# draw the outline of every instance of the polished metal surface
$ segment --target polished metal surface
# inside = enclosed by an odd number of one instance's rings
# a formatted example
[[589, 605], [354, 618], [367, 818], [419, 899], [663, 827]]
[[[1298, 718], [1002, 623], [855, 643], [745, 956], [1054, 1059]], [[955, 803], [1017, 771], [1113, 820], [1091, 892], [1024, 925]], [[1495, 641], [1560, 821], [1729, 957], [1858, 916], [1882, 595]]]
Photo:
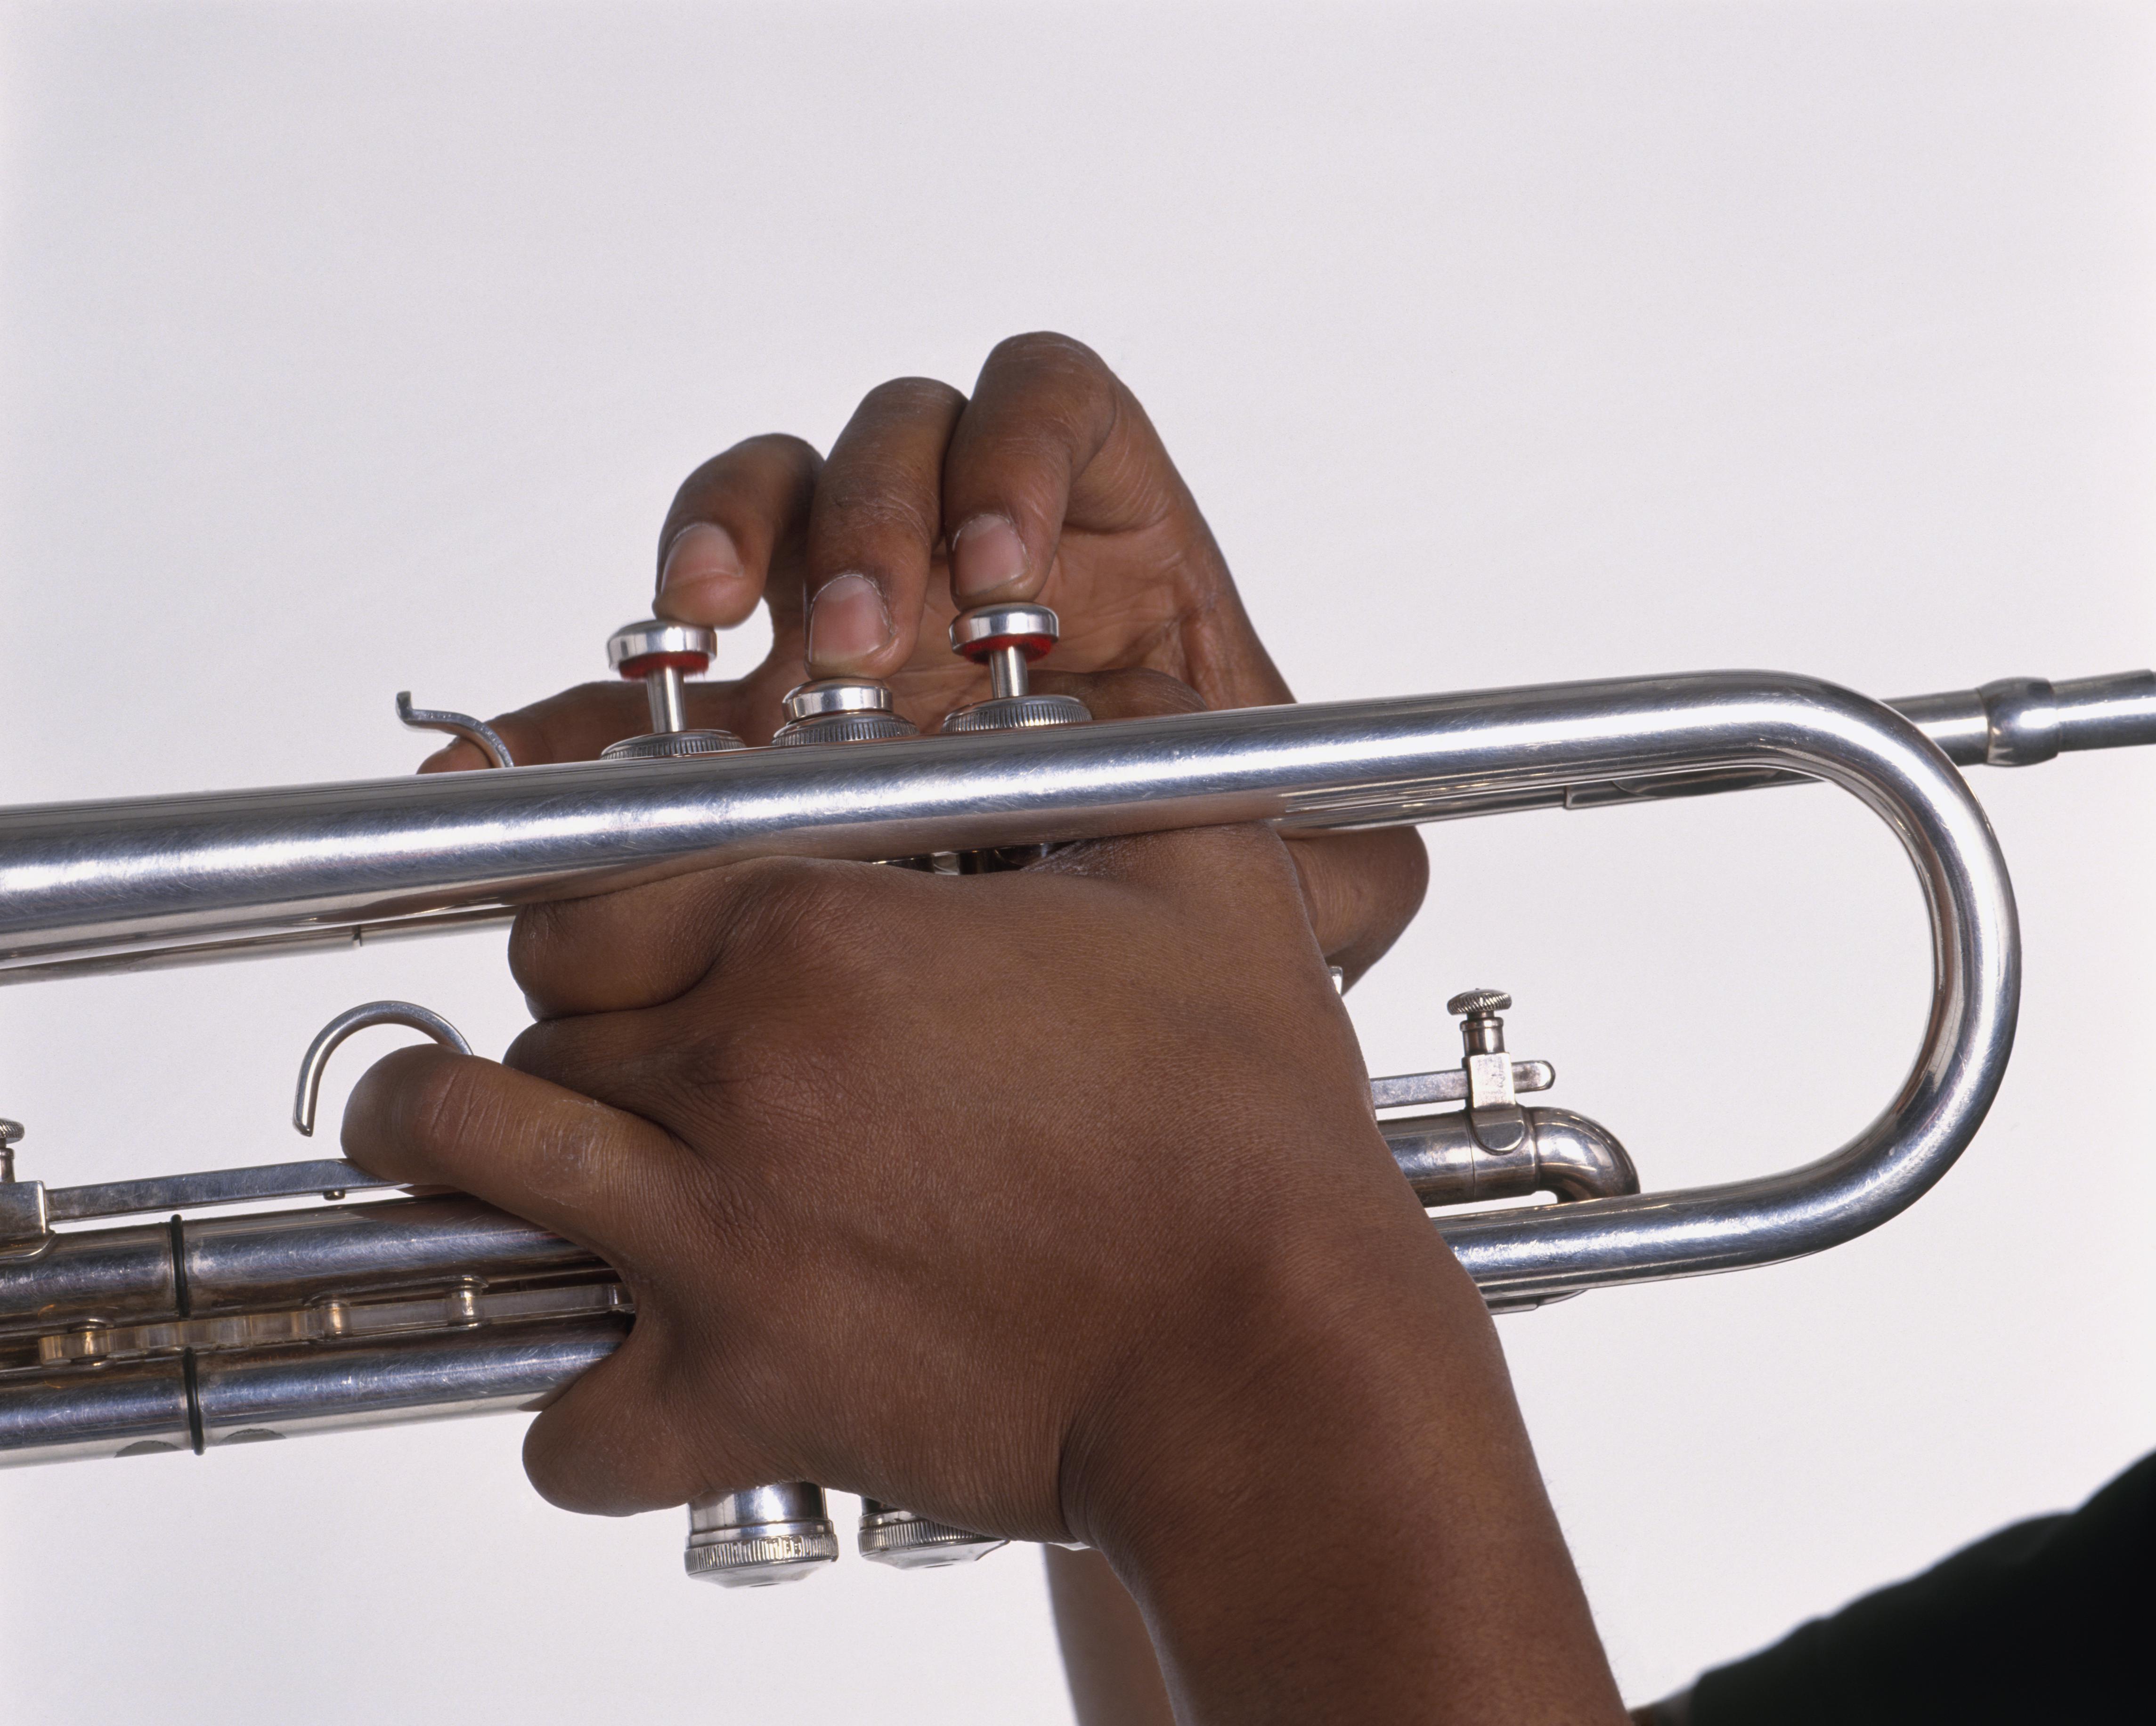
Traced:
[[524, 1406], [561, 1386], [617, 1344], [629, 1320], [628, 1297], [609, 1270], [583, 1249], [465, 1196], [449, 1196], [51, 1233], [32, 1260], [0, 1260], [0, 1465], [189, 1447]]
[[198, 1398], [203, 1447], [500, 1411], [531, 1411], [618, 1346], [629, 1328], [625, 1318], [609, 1316], [426, 1335], [391, 1341], [315, 1344], [302, 1348], [198, 1356]]
[[[1463, 1067], [1429, 1073], [1389, 1076], [1372, 1080], [1373, 1107], [1379, 1109], [1462, 1101], [1468, 1097], [1468, 1075]], [[1512, 1063], [1512, 1082], [1515, 1092], [1537, 1092], [1550, 1088], [1555, 1082], [1555, 1068], [1545, 1061], [1514, 1059]]]
[[[1698, 673], [1462, 694], [1171, 715], [1127, 721], [850, 745], [842, 752], [752, 750], [693, 761], [589, 762], [262, 791], [198, 794], [0, 811], [0, 980], [187, 956], [191, 945], [241, 941], [265, 950], [449, 926], [508, 912], [514, 905], [748, 857], [785, 853], [866, 860], [1260, 819], [1296, 831], [1435, 820], [1531, 807], [1579, 807], [1830, 774], [1809, 765], [1784, 720], [1831, 730], [1879, 720], [1884, 709], [1826, 684], [1764, 673]], [[2101, 723], [2061, 722], [2061, 748], [2156, 740], [2156, 708], [2092, 694]], [[2139, 673], [2060, 689], [2138, 684]]]
[[798, 720], [837, 713], [891, 713], [894, 703], [888, 686], [881, 682], [855, 679], [814, 679], [794, 686], [782, 699], [782, 705], [789, 720]]
[[[376, 1290], [437, 1288], [473, 1276], [494, 1287], [604, 1269], [585, 1249], [463, 1195], [440, 1196], [186, 1221], [182, 1230], [181, 1260], [189, 1303], [187, 1316], [292, 1303]], [[0, 1298], [0, 1323], [8, 1311]]]
[[941, 730], [947, 735], [1089, 723], [1091, 712], [1076, 697], [1028, 692], [995, 696], [955, 710], [947, 716]]
[[[1907, 704], [1940, 740], [1888, 709], [1814, 679], [1763, 673], [1709, 673], [681, 759], [578, 764], [345, 786], [17, 810], [0, 814], [0, 960], [20, 977], [416, 930], [733, 858], [786, 853], [865, 860], [973, 853], [1213, 822], [1270, 820], [1289, 832], [1439, 819], [1531, 807], [1587, 807], [1810, 779], [1840, 785], [1888, 825], [1915, 865], [1934, 939], [1935, 999], [1909, 1076], [1879, 1118], [1850, 1143], [1799, 1170], [1688, 1191], [1642, 1195], [1625, 1148], [1592, 1120], [1517, 1100], [1552, 1083], [1552, 1068], [1507, 1052], [1502, 991], [1460, 995], [1461, 1065], [1373, 1082], [1373, 1109], [1461, 1102], [1463, 1109], [1379, 1123], [1408, 1182], [1429, 1206], [1514, 1205], [1435, 1221], [1493, 1307], [1527, 1306], [1596, 1287], [1768, 1262], [1829, 1247], [1884, 1222], [1938, 1179], [1977, 1129], [2005, 1067], [2019, 1001], [2019, 950], [2010, 885], [1987, 823], [1942, 748], [1966, 761], [2022, 766], [2060, 750], [2156, 742], [2156, 679], [2144, 673], [2049, 686], [2027, 679]], [[0, 1181], [0, 1461], [135, 1453], [529, 1405], [605, 1355], [629, 1324], [626, 1295], [608, 1268], [575, 1246], [458, 1195], [88, 1229], [73, 1220], [345, 1189], [368, 1178], [332, 1160], [62, 1190]], [[701, 1501], [691, 1511], [691, 1574], [804, 1574], [838, 1555], [819, 1491], [800, 1484]], [[937, 1543], [923, 1519], [880, 1505], [869, 1543], [892, 1554]]]
[[1512, 1008], [1512, 996], [1501, 990], [1476, 989], [1454, 996], [1447, 1003], [1448, 1012], [1462, 1017], [1463, 1073], [1467, 1091], [1466, 1118], [1471, 1134], [1486, 1150], [1500, 1156], [1512, 1154], [1520, 1149], [1527, 1130], [1524, 1113], [1517, 1102], [1513, 1063], [1506, 1051], [1502, 1011]]
[[16, 1180], [11, 1170], [0, 1182], [0, 1257], [24, 1256], [41, 1251], [52, 1220], [48, 1192], [42, 1181]]
[[1512, 1007], [1512, 997], [1504, 991], [1489, 989], [1474, 989], [1455, 995], [1447, 1001], [1445, 1010], [1450, 1015], [1471, 1019], [1508, 1011]]
[[685, 1569], [690, 1577], [735, 1587], [757, 1587], [797, 1580], [838, 1560], [839, 1544], [821, 1488], [808, 1483], [789, 1483], [701, 1496], [690, 1501]]
[[608, 642], [608, 664], [624, 679], [644, 682], [649, 707], [651, 733], [613, 744], [602, 751], [601, 759], [674, 759], [686, 755], [721, 753], [742, 747], [741, 740], [721, 730], [690, 731], [686, 725], [684, 675], [704, 673], [716, 647], [716, 632], [706, 627], [646, 618], [616, 629]]
[[1033, 602], [1007, 602], [974, 607], [960, 612], [950, 625], [949, 638], [953, 652], [978, 662], [1006, 647], [1014, 647], [1033, 659], [1045, 655], [1060, 638], [1060, 620], [1056, 612], [1048, 607]]
[[1839, 784], [1880, 814], [1907, 848], [1929, 902], [1938, 986], [1934, 1013], [1908, 1082], [1881, 1119], [1852, 1145], [1804, 1170], [1689, 1196], [1600, 1201], [1527, 1224], [1483, 1217], [1447, 1226], [1477, 1280], [1532, 1293], [1750, 1263], [1819, 1249], [1884, 1220], [1943, 1174], [1982, 1119], [2010, 1050], [2020, 974], [2010, 893], [1992, 835], [1960, 777], [1908, 720], [1815, 679], [1762, 673], [1698, 673], [1322, 707], [1286, 707], [810, 750], [749, 751], [701, 762], [553, 766], [297, 791], [18, 812], [0, 818], [0, 944], [15, 963], [133, 943], [218, 935], [264, 920], [325, 919], [576, 890], [730, 858], [781, 853], [878, 858], [1255, 818], [1300, 829], [1425, 818], [1527, 802], [1562, 803], [1577, 786], [1711, 771], [1797, 773]]
[[331, 1053], [354, 1033], [375, 1026], [393, 1025], [419, 1030], [438, 1042], [463, 1055], [473, 1053], [460, 1032], [444, 1017], [424, 1006], [408, 1001], [385, 1000], [361, 1004], [336, 1016], [320, 1030], [304, 1056], [295, 1088], [293, 1125], [302, 1136], [312, 1136], [321, 1077]]
[[2156, 740], [2156, 673], [2143, 671], [2061, 682], [2056, 685], [2036, 678], [1994, 679], [1974, 690], [1912, 698], [1892, 704], [1922, 729], [1958, 765], [2026, 766], [2049, 761], [2063, 751], [2143, 745]]
[[892, 698], [886, 684], [867, 679], [832, 679], [814, 680], [794, 686], [782, 700], [788, 720], [772, 737], [773, 747], [789, 749], [814, 745], [879, 741], [917, 736], [917, 727], [892, 710]]
[[0, 1259], [0, 1338], [81, 1323], [136, 1323], [285, 1305], [383, 1288], [423, 1290], [476, 1276], [489, 1286], [604, 1272], [598, 1260], [573, 1244], [461, 1194], [103, 1228], [51, 1231], [33, 1257]]
[[1462, 1111], [1380, 1122], [1380, 1129], [1396, 1161], [1425, 1207], [1461, 1206], [1547, 1192], [1566, 1202], [1617, 1197], [1639, 1192], [1638, 1176], [1628, 1153], [1609, 1130], [1583, 1116], [1563, 1109], [1523, 1109], [1525, 1131], [1510, 1150], [1493, 1153], [1481, 1143]]
[[194, 1351], [102, 1365], [73, 1365], [0, 1377], [0, 1467], [208, 1447], [332, 1431], [533, 1408], [618, 1346], [628, 1327], [624, 1317], [606, 1314], [586, 1318], [353, 1342], [326, 1342], [231, 1352]]
[[54, 1222], [74, 1222], [302, 1196], [341, 1197], [348, 1191], [393, 1186], [339, 1158], [208, 1171], [51, 1190], [48, 1196], [50, 1216]]
[[[33, 1264], [0, 1268], [0, 1464], [140, 1454], [533, 1406], [613, 1348], [630, 1316], [626, 1294], [605, 1266], [572, 1244], [460, 1195], [49, 1233]], [[1497, 1159], [1476, 1143], [1461, 1112], [1388, 1120], [1383, 1129], [1405, 1175], [1426, 1204], [1460, 1203], [1546, 1191], [1563, 1201], [1635, 1190], [1629, 1161], [1607, 1132], [1564, 1111], [1533, 1110], [1528, 1148]], [[819, 1489], [795, 1483], [698, 1501], [685, 1561], [690, 1575], [747, 1586], [811, 1574], [839, 1555]], [[372, 1179], [328, 1160], [55, 1191], [54, 1208], [73, 1217], [143, 1203], [214, 1204]], [[905, 1570], [968, 1561], [1004, 1543], [871, 1502], [858, 1533], [863, 1555]], [[1374, 1101], [1466, 1096], [1464, 1070], [1376, 1081]], [[1548, 1085], [1548, 1063], [1521, 1062], [1521, 1073]]]
[[992, 694], [988, 699], [959, 708], [947, 716], [941, 729], [947, 735], [1014, 730], [1089, 722], [1092, 715], [1082, 702], [1069, 695], [1035, 694], [1029, 690], [1029, 663], [1045, 654], [1060, 637], [1058, 616], [1047, 607], [1030, 604], [1004, 604], [975, 608], [958, 614], [950, 627], [953, 650], [989, 669]]
[[717, 633], [709, 627], [648, 617], [621, 627], [608, 638], [607, 649], [608, 665], [624, 677], [633, 679], [644, 676], [644, 663], [658, 657], [695, 663], [685, 668], [702, 671], [716, 649]]
[[396, 710], [400, 721], [409, 728], [446, 733], [471, 743], [487, 758], [490, 766], [506, 769], [516, 765], [507, 745], [489, 725], [470, 715], [448, 710], [420, 709], [413, 708], [408, 690], [396, 696]]
[[710, 728], [656, 732], [622, 740], [604, 747], [600, 756], [604, 761], [675, 759], [720, 754], [745, 747], [742, 740], [731, 732]]
[[[1025, 697], [1029, 663], [1046, 654], [1060, 637], [1060, 622], [1055, 612], [1045, 606], [1024, 603], [1007, 603], [977, 607], [958, 613], [950, 627], [950, 639], [953, 652], [988, 668], [993, 696], [1000, 701]], [[947, 720], [944, 730], [992, 729], [985, 725], [954, 727]]]
[[857, 1548], [862, 1557], [899, 1570], [937, 1568], [976, 1560], [1009, 1543], [1002, 1538], [976, 1534], [865, 1498], [857, 1531]]

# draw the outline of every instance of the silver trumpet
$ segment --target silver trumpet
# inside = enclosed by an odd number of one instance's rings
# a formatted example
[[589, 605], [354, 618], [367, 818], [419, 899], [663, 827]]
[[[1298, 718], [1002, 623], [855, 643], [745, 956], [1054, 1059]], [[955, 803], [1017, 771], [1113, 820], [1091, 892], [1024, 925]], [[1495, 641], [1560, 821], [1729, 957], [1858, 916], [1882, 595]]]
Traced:
[[[654, 730], [593, 763], [522, 767], [478, 720], [398, 705], [407, 722], [468, 736], [495, 766], [467, 774], [20, 808], [0, 812], [0, 982], [319, 948], [500, 922], [521, 906], [773, 853], [978, 870], [1066, 841], [1256, 820], [1293, 833], [1621, 803], [1821, 780], [1854, 795], [1894, 832], [1917, 873], [1932, 929], [1935, 986], [1929, 1020], [1903, 1084], [1856, 1138], [1805, 1165], [1754, 1180], [1645, 1195], [1620, 1141], [1584, 1116], [1522, 1103], [1553, 1083], [1553, 1068], [1506, 1049], [1503, 993], [1473, 989], [1450, 1001], [1463, 1035], [1457, 1065], [1374, 1081], [1371, 1102], [1400, 1168], [1493, 1308], [1524, 1309], [1600, 1287], [1762, 1265], [1836, 1246], [1881, 1224], [1923, 1195], [1969, 1145], [1998, 1089], [2013, 1042], [2020, 977], [2015, 905], [1999, 848], [1958, 767], [2035, 765], [2063, 751], [2156, 744], [2156, 675], [2144, 671], [2055, 684], [2025, 678], [1883, 704], [1811, 678], [1757, 672], [1706, 673], [1087, 724], [1078, 704], [1029, 692], [1025, 665], [1055, 639], [1053, 613], [1005, 607], [960, 617], [953, 644], [988, 668], [991, 695], [921, 739], [874, 684], [804, 684], [771, 749], [685, 726], [680, 681], [708, 659], [703, 633], [652, 622], [617, 633], [611, 659], [650, 689]], [[59, 1189], [15, 1174], [15, 1124], [0, 1124], [0, 1462], [131, 1456], [536, 1406], [615, 1347], [634, 1319], [629, 1296], [606, 1264], [530, 1225], [454, 1193], [346, 1201], [382, 1183], [331, 1159]], [[704, 1498], [690, 1505], [690, 1574], [742, 1583], [804, 1575], [838, 1555], [819, 1488], [798, 1482]], [[867, 1554], [906, 1566], [973, 1557], [999, 1542], [870, 1502], [860, 1534]], [[340, 1016], [307, 1052], [295, 1119], [306, 1131], [329, 1052], [362, 1024], [401, 1022], [461, 1047], [454, 1030], [421, 1007], [382, 1001]], [[313, 1196], [319, 1206], [231, 1214], [231, 1206]], [[1538, 1193], [1556, 1202], [1479, 1212], [1460, 1206]]]

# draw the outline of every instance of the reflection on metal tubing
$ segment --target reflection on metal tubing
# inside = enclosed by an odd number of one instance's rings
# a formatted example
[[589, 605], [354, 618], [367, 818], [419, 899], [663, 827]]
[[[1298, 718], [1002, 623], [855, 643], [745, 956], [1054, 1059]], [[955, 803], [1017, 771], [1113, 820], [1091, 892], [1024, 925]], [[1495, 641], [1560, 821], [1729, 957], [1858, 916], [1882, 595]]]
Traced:
[[186, 1226], [186, 1278], [193, 1313], [201, 1314], [311, 1298], [370, 1287], [425, 1287], [457, 1275], [495, 1281], [526, 1278], [593, 1267], [598, 1262], [582, 1248], [471, 1198], [453, 1195], [358, 1206], [190, 1222]]
[[[220, 953], [352, 931], [500, 915], [503, 906], [756, 855], [890, 858], [1257, 819], [1299, 831], [1424, 821], [1532, 805], [1598, 803], [1810, 779], [1840, 785], [1885, 821], [1910, 856], [1933, 930], [1935, 997], [1914, 1065], [1883, 1114], [1851, 1143], [1801, 1169], [1709, 1188], [1641, 1196], [1625, 1150], [1595, 1124], [1561, 1110], [1526, 1109], [1527, 1134], [1490, 1152], [1457, 1114], [1388, 1120], [1383, 1129], [1412, 1186], [1432, 1205], [1553, 1191], [1564, 1203], [1435, 1222], [1492, 1306], [1528, 1305], [1594, 1288], [1765, 1263], [1828, 1247], [1886, 1221], [1942, 1176], [1982, 1123], [2009, 1058], [2019, 1000], [2019, 946], [2010, 888], [1990, 829], [1948, 757], [2022, 766], [2061, 750], [2156, 741], [2156, 680], [2145, 673], [2051, 686], [2028, 679], [1905, 704], [1916, 720], [1824, 683], [1767, 673], [1712, 673], [880, 743], [521, 769], [398, 781], [0, 812], [0, 964], [19, 978], [136, 962], [180, 943]], [[0, 1349], [32, 1363], [0, 1371], [0, 1462], [198, 1447], [532, 1404], [614, 1347], [629, 1322], [619, 1312], [480, 1324], [480, 1289], [611, 1275], [581, 1250], [467, 1199], [453, 1196], [48, 1236], [31, 1217], [0, 1256]], [[475, 1328], [362, 1341], [332, 1339], [130, 1358], [95, 1329], [177, 1320], [187, 1339], [222, 1314], [417, 1288], [465, 1302]]]
[[548, 1324], [506, 1326], [497, 1332], [434, 1334], [385, 1342], [325, 1344], [73, 1369], [28, 1380], [12, 1377], [0, 1391], [0, 1467], [100, 1457], [124, 1457], [502, 1411], [533, 1409], [618, 1346], [629, 1325], [626, 1319], [608, 1315]]
[[1560, 1109], [1526, 1109], [1527, 1134], [1518, 1148], [1502, 1155], [1490, 1152], [1476, 1141], [1464, 1111], [1388, 1120], [1379, 1124], [1395, 1160], [1424, 1206], [1460, 1206], [1548, 1191], [1567, 1202], [1618, 1196], [1638, 1192], [1638, 1176], [1625, 1149], [1608, 1130], [1583, 1116]]
[[598, 1262], [580, 1247], [467, 1196], [450, 1195], [367, 1205], [187, 1221], [177, 1232], [165, 1224], [54, 1234], [36, 1258], [0, 1260], [0, 1339], [91, 1319], [109, 1324], [214, 1314], [372, 1288], [423, 1288], [464, 1276], [510, 1282], [598, 1268]]
[[609, 1316], [547, 1324], [504, 1326], [497, 1331], [442, 1334], [362, 1345], [332, 1344], [228, 1357], [206, 1354], [198, 1364], [200, 1412], [205, 1442], [211, 1447], [254, 1435], [280, 1437], [536, 1407], [619, 1345], [628, 1329], [627, 1319]]
[[[145, 963], [203, 945], [257, 947], [354, 938], [506, 914], [506, 907], [743, 858], [780, 853], [866, 859], [1256, 820], [1301, 830], [1435, 820], [1537, 805], [1648, 796], [1799, 776], [1830, 778], [1802, 740], [1891, 719], [1887, 709], [1817, 680], [1771, 673], [1719, 672], [1386, 700], [1179, 714], [1108, 724], [658, 761], [583, 763], [330, 786], [37, 807], [0, 812], [0, 980]], [[2046, 723], [2019, 722], [2067, 749], [2156, 740], [2156, 678], [2139, 673], [2051, 686]], [[1977, 695], [1916, 698], [1939, 706], [1942, 733], [1966, 752], [1970, 723], [1958, 708]]]

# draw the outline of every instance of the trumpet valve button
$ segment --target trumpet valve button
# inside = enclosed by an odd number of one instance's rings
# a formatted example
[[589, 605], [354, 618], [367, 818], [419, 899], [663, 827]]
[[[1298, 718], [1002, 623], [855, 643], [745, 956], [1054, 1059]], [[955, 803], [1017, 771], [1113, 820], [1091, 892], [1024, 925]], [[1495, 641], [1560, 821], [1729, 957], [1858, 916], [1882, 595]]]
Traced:
[[634, 681], [669, 668], [680, 673], [700, 675], [706, 670], [716, 648], [716, 633], [709, 627], [647, 618], [624, 626], [613, 633], [608, 642], [608, 663], [623, 678]]
[[788, 692], [782, 703], [788, 719], [772, 739], [774, 746], [784, 747], [886, 740], [918, 735], [917, 728], [895, 711], [890, 690], [881, 683], [862, 679], [831, 679], [807, 681]]
[[687, 729], [684, 706], [683, 680], [685, 676], [700, 675], [707, 669], [716, 644], [716, 633], [708, 627], [651, 618], [628, 624], [615, 631], [608, 642], [608, 663], [625, 680], [643, 680], [648, 692], [653, 734], [678, 733]]
[[1060, 622], [1052, 609], [1034, 604], [1001, 604], [978, 607], [958, 614], [951, 626], [950, 638], [955, 653], [988, 669], [992, 692], [989, 699], [957, 709], [947, 716], [942, 729], [947, 734], [1016, 730], [1085, 722], [1092, 717], [1082, 703], [1070, 696], [1033, 694], [1029, 689], [1028, 667], [1050, 650], [1060, 637]]
[[1031, 604], [1002, 604], [977, 607], [957, 614], [950, 627], [950, 641], [954, 652], [978, 663], [987, 663], [1000, 651], [1017, 651], [1028, 663], [1045, 656], [1060, 638], [1060, 622], [1055, 612], [1045, 607]]

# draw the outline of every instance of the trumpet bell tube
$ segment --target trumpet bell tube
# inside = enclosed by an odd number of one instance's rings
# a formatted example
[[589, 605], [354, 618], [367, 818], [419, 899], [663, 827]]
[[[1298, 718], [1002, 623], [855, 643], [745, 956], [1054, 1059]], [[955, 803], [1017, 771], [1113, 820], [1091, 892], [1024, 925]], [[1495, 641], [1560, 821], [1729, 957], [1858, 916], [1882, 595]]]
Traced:
[[[2025, 678], [1886, 706], [1813, 679], [1762, 673], [1702, 673], [879, 741], [655, 756], [349, 784], [26, 808], [0, 812], [0, 982], [243, 956], [498, 921], [521, 905], [759, 855], [919, 858], [1209, 824], [1265, 820], [1293, 832], [1615, 804], [1817, 780], [1853, 795], [1894, 832], [1917, 875], [1933, 935], [1933, 1006], [1907, 1078], [1857, 1137], [1799, 1169], [1707, 1187], [1643, 1195], [1625, 1148], [1591, 1119], [1520, 1102], [1551, 1085], [1552, 1068], [1505, 1050], [1502, 995], [1476, 990], [1450, 1003], [1464, 1021], [1459, 1065], [1375, 1081], [1372, 1101], [1396, 1160], [1493, 1308], [1520, 1308], [1602, 1287], [1758, 1265], [1825, 1249], [1880, 1225], [1937, 1182], [1981, 1124], [2010, 1053], [2020, 981], [2014, 900], [1997, 843], [1955, 764], [2029, 765], [2066, 750], [2156, 743], [2156, 676], [2144, 671], [2055, 685]], [[380, 1182], [336, 1159], [68, 1188], [17, 1178], [0, 1152], [0, 1464], [206, 1448], [328, 1430], [537, 1406], [617, 1344], [634, 1317], [610, 1268], [544, 1232], [455, 1194], [345, 1202]], [[715, 1496], [692, 1506], [690, 1572], [724, 1577], [730, 1543], [785, 1538], [774, 1573], [828, 1562], [820, 1494], [800, 1486]], [[205, 1216], [233, 1205], [312, 1194], [331, 1201], [313, 1210]], [[907, 1547], [908, 1513], [873, 1505], [886, 1544]], [[1556, 1202], [1476, 1213], [1459, 1206], [1538, 1192]]]

